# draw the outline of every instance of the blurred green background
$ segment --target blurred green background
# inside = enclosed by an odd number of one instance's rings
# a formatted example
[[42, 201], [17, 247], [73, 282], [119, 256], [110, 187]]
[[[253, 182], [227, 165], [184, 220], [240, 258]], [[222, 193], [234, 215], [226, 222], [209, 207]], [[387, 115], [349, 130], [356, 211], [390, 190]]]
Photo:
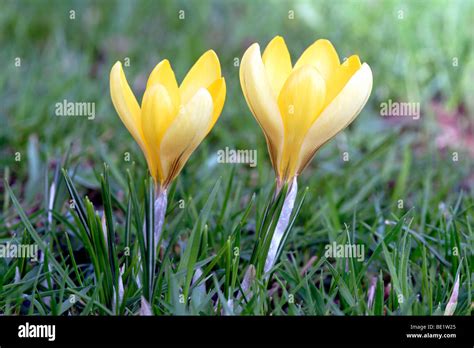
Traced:
[[[202, 169], [205, 163], [213, 165], [216, 150], [225, 147], [259, 149], [260, 174], [268, 173], [268, 159], [262, 134], [246, 106], [240, 87], [236, 62], [252, 42], [259, 42], [262, 48], [277, 34], [285, 38], [294, 62], [306, 47], [319, 38], [326, 38], [332, 41], [341, 58], [357, 54], [372, 67], [374, 78], [374, 89], [368, 104], [349, 132], [349, 138], [341, 136], [326, 148], [339, 148], [339, 153], [349, 148], [353, 159], [358, 156], [358, 150], [371, 146], [388, 133], [397, 133], [396, 149], [402, 149], [407, 143], [412, 151], [427, 152], [451, 150], [472, 155], [460, 158], [464, 164], [473, 156], [474, 70], [473, 39], [474, 3], [468, 0], [444, 1], [277, 1], [3, 1], [0, 16], [1, 101], [0, 110], [1, 120], [0, 137], [2, 169], [9, 167], [14, 178], [23, 182], [31, 175], [35, 176], [45, 160], [61, 154], [72, 144], [82, 166], [98, 164], [100, 153], [111, 163], [121, 163], [125, 151], [133, 152], [133, 160], [144, 163], [142, 156], [112, 107], [108, 87], [108, 76], [113, 62], [127, 58], [131, 61], [125, 72], [139, 102], [148, 74], [161, 59], [169, 58], [179, 81], [199, 56], [208, 49], [213, 48], [219, 56], [228, 88], [226, 104], [220, 120], [209, 137], [192, 158], [190, 172]], [[419, 120], [382, 118], [379, 114], [380, 103], [388, 100], [420, 103], [422, 115]], [[58, 118], [54, 115], [55, 103], [65, 100], [96, 102], [96, 118], [92, 121], [80, 117]], [[28, 154], [29, 165], [25, 161], [15, 162], [15, 152], [26, 153], [37, 153], [41, 160], [35, 162]], [[337, 166], [340, 161], [322, 161], [313, 165]], [[21, 58], [21, 67], [16, 66], [16, 58]]]
[[[457, 245], [470, 260], [474, 240], [472, 235], [474, 175], [474, 0], [434, 0], [394, 1], [390, 0], [280, 1], [150, 1], [0, 1], [0, 173], [10, 184], [35, 226], [41, 226], [40, 214], [44, 206], [45, 175], [50, 181], [64, 154], [70, 148], [69, 169], [75, 169], [75, 181], [83, 194], [94, 200], [100, 187], [96, 176], [105, 161], [111, 166], [115, 194], [123, 199], [126, 189], [125, 171], [136, 163], [137, 183], [146, 176], [146, 165], [142, 154], [115, 112], [109, 94], [109, 72], [115, 61], [129, 59], [131, 65], [124, 68], [129, 82], [140, 102], [148, 74], [161, 59], [169, 58], [179, 82], [202, 53], [211, 48], [217, 52], [227, 84], [227, 99], [222, 115], [211, 133], [192, 156], [177, 181], [177, 198], [191, 196], [199, 209], [218, 176], [228, 178], [233, 167], [237, 171], [231, 195], [235, 204], [220, 216], [212, 216], [210, 228], [223, 244], [240, 209], [247, 204], [251, 195], [268, 189], [274, 180], [263, 135], [245, 103], [238, 78], [238, 62], [249, 45], [257, 41], [262, 48], [276, 35], [284, 36], [294, 63], [304, 49], [319, 38], [327, 38], [334, 44], [341, 58], [355, 54], [371, 66], [374, 78], [372, 96], [356, 121], [320, 151], [300, 180], [300, 187], [309, 186], [309, 193], [286, 248], [297, 251], [294, 263], [303, 267], [313, 255], [321, 255], [324, 245], [344, 233], [348, 223], [355, 239], [367, 245], [372, 252], [386, 229], [406, 213], [409, 218], [403, 229], [414, 236], [410, 263], [414, 293], [421, 285], [419, 259], [428, 249], [429, 271], [434, 303], [447, 303], [459, 263], [450, 246]], [[236, 149], [258, 149], [258, 164], [255, 169], [244, 165], [217, 165], [216, 153], [227, 146]], [[381, 117], [380, 104], [389, 100], [420, 103], [421, 116], [417, 121], [407, 117]], [[64, 101], [95, 102], [96, 118], [55, 116], [55, 104]], [[6, 193], [1, 194], [0, 236], [5, 240], [22, 227]], [[462, 274], [459, 313], [469, 313], [471, 306], [471, 286], [472, 268], [467, 262]], [[369, 274], [378, 274], [384, 261], [376, 259], [370, 266], [362, 287], [365, 294], [368, 290]], [[415, 306], [402, 313], [434, 313], [430, 298], [429, 311]], [[249, 223], [246, 250], [251, 250], [253, 225]], [[68, 210], [64, 201], [58, 201], [55, 208], [64, 213]], [[131, 152], [131, 163], [124, 160], [124, 152]], [[189, 218], [183, 226], [192, 227], [193, 219]], [[174, 227], [172, 213], [166, 221]], [[350, 161], [342, 160], [346, 151]], [[9, 280], [15, 273], [11, 267]]]

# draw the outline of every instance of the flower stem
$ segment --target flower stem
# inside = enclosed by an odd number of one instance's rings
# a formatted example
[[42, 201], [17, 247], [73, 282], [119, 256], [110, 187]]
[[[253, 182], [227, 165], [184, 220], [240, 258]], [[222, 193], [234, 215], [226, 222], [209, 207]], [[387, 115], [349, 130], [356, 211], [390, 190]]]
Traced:
[[[297, 191], [297, 180], [295, 176], [287, 194], [273, 235], [271, 240], [270, 247], [266, 259], [264, 269], [264, 273], [267, 274], [274, 265], [278, 254], [278, 250], [280, 249], [283, 236], [289, 223], [291, 214], [293, 209], [296, 197]], [[278, 186], [277, 189], [278, 192]]]
[[154, 209], [154, 250], [158, 253], [156, 249], [160, 240], [164, 223], [164, 220], [167, 207], [167, 189], [162, 189], [158, 186], [156, 190], [155, 196]]
[[147, 206], [143, 228], [144, 244], [144, 255], [139, 256], [144, 258], [141, 270], [143, 276], [145, 287], [143, 291], [143, 296], [141, 305], [143, 313], [148, 313], [153, 303], [152, 298], [153, 292], [156, 262], [159, 251], [157, 249], [159, 245], [163, 227], [167, 205], [167, 191], [155, 183], [155, 188], [153, 191], [153, 186], [151, 181], [148, 186], [148, 193]]

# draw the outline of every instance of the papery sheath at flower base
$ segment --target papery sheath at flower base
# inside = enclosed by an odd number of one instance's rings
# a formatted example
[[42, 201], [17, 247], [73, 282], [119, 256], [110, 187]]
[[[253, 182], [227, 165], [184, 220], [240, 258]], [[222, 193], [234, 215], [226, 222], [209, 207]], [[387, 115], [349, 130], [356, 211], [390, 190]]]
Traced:
[[221, 69], [218, 57], [212, 49], [202, 55], [189, 71], [179, 87], [169, 61], [165, 59], [158, 63], [149, 76], [144, 94], [140, 105], [128, 83], [121, 62], [116, 62], [110, 72], [110, 91], [113, 104], [120, 118], [141, 149], [145, 157], [150, 174], [153, 178], [155, 185], [154, 224], [154, 245], [155, 249], [160, 238], [167, 204], [167, 189], [180, 172], [191, 155], [214, 126], [222, 111], [226, 95], [226, 87], [225, 80], [221, 75]]
[[254, 43], [246, 51], [241, 61], [240, 72], [241, 87], [249, 108], [260, 126], [266, 139], [271, 161], [277, 180], [277, 192], [286, 182], [290, 187], [277, 225], [271, 243], [265, 266], [266, 273], [274, 266], [276, 254], [293, 208], [297, 187], [297, 178], [310, 162], [320, 147], [349, 125], [358, 115], [368, 100], [372, 87], [372, 71], [367, 63], [361, 63], [358, 55], [353, 55], [341, 62], [337, 53], [330, 41], [322, 39], [316, 41], [304, 51], [293, 66], [289, 52], [283, 38], [277, 35], [267, 46], [262, 56], [258, 43]]

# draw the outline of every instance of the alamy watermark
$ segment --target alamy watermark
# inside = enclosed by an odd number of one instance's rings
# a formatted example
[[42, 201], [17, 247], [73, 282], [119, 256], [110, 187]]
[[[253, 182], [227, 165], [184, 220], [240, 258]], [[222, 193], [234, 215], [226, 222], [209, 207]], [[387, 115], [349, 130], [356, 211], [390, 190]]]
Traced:
[[18, 325], [18, 338], [45, 338], [49, 341], [55, 341], [56, 334], [56, 326], [53, 324], [45, 324], [41, 325], [35, 324], [31, 324], [27, 322], [23, 325]]
[[386, 117], [392, 116], [395, 117], [412, 117], [414, 121], [420, 119], [420, 103], [416, 102], [398, 102], [388, 99], [388, 101], [380, 103], [380, 115]]
[[55, 112], [56, 116], [82, 116], [87, 117], [88, 120], [95, 120], [95, 102], [72, 102], [65, 99], [63, 101], [55, 104]]
[[364, 244], [339, 244], [335, 242], [325, 245], [325, 258], [354, 258], [360, 262], [364, 261], [365, 257], [365, 248]]
[[231, 149], [228, 147], [217, 151], [217, 163], [240, 163], [249, 164], [250, 167], [254, 168], [257, 164], [257, 150], [243, 149]]
[[0, 258], [28, 258], [35, 262], [39, 260], [38, 253], [38, 245], [34, 244], [13, 244], [9, 242], [5, 244], [0, 244]]

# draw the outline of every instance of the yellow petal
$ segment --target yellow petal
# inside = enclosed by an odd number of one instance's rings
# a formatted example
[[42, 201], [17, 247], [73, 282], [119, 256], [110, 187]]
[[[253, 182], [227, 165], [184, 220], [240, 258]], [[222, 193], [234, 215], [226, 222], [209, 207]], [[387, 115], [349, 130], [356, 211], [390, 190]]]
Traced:
[[333, 46], [330, 41], [323, 39], [319, 39], [306, 49], [300, 57], [296, 63], [294, 68], [296, 69], [305, 65], [311, 65], [317, 68], [317, 69], [326, 81], [330, 80], [332, 74], [340, 64], [338, 54]]
[[168, 92], [173, 104], [176, 109], [176, 113], [180, 103], [180, 98], [178, 85], [176, 80], [175, 75], [168, 60], [166, 58], [156, 65], [149, 77], [146, 88], [148, 89], [155, 84], [160, 84], [164, 86]]
[[360, 59], [357, 55], [353, 55], [347, 59], [340, 65], [336, 69], [333, 73], [329, 80], [327, 80], [327, 88], [326, 105], [329, 105], [332, 101], [342, 90], [351, 77], [360, 69], [361, 65]]
[[208, 132], [210, 131], [219, 117], [222, 111], [224, 104], [226, 96], [226, 85], [224, 77], [218, 79], [207, 88], [212, 97], [213, 103], [213, 111], [212, 120], [208, 130]]
[[262, 60], [265, 66], [265, 70], [275, 98], [277, 98], [283, 85], [292, 71], [292, 67], [291, 58], [284, 40], [281, 36], [276, 36], [267, 46], [263, 53]]
[[111, 98], [114, 106], [123, 123], [140, 147], [145, 156], [151, 173], [156, 166], [156, 163], [151, 156], [151, 153], [144, 139], [144, 136], [142, 130], [140, 117], [141, 111], [139, 105], [127, 81], [120, 62], [116, 62], [111, 70], [110, 77], [110, 88]]
[[162, 185], [166, 187], [177, 176], [192, 153], [202, 141], [207, 134], [207, 131], [212, 120], [213, 111], [212, 98], [207, 89], [201, 88], [195, 94], [187, 104], [183, 106], [166, 132], [160, 145], [160, 158], [163, 171], [163, 178]]
[[145, 140], [150, 151], [150, 156], [155, 164], [155, 168], [150, 168], [150, 172], [152, 172], [153, 177], [161, 179], [163, 176], [160, 161], [159, 145], [167, 129], [168, 129], [174, 118], [175, 108], [169, 95], [166, 88], [162, 85], [157, 83], [146, 89], [143, 99], [142, 106], [142, 114], [141, 119], [143, 132]]
[[314, 66], [306, 65], [293, 72], [283, 86], [278, 101], [279, 108], [282, 116], [285, 132], [284, 139], [283, 154], [279, 169], [279, 177], [286, 181], [292, 179], [296, 172], [298, 161], [298, 155], [305, 136], [308, 130], [319, 115], [324, 105], [326, 89], [324, 79]]
[[283, 124], [276, 100], [267, 77], [266, 71], [261, 58], [259, 45], [255, 43], [247, 49], [243, 56], [240, 68], [240, 81], [244, 96], [250, 109], [263, 131], [266, 138], [268, 148], [272, 164], [276, 172], [281, 155], [283, 135]]
[[200, 88], [208, 88], [213, 82], [221, 77], [221, 70], [219, 60], [216, 54], [213, 50], [209, 50], [202, 55], [190, 70], [182, 82], [179, 88], [181, 96], [181, 102], [183, 105], [188, 103], [188, 102]]
[[343, 89], [327, 107], [323, 111], [310, 128], [305, 138], [300, 152], [298, 168], [298, 174], [301, 173], [319, 148], [350, 124], [358, 115], [366, 103], [371, 93], [373, 77], [370, 67], [365, 62], [361, 67], [350, 79]]
[[127, 81], [120, 62], [116, 62], [111, 71], [110, 76], [110, 88], [111, 98], [114, 106], [122, 121], [138, 143], [141, 139], [139, 126], [140, 112], [140, 107]]

